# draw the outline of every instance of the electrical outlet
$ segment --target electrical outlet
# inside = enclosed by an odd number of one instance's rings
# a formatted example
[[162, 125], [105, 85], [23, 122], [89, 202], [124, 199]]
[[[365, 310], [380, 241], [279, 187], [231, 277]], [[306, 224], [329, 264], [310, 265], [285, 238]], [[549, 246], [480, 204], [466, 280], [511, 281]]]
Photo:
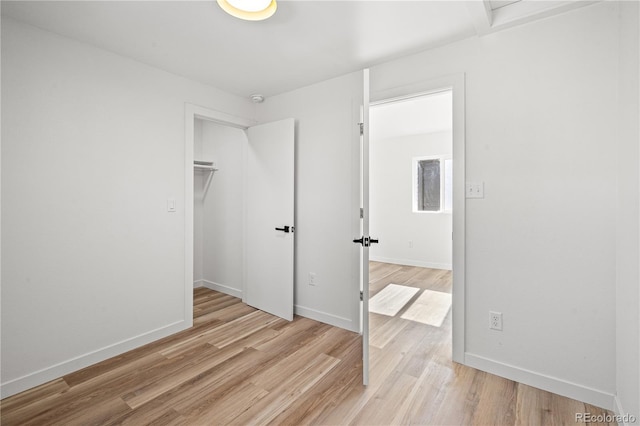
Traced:
[[502, 323], [502, 313], [498, 312], [491, 311], [489, 312], [490, 316], [490, 329], [501, 331], [502, 331], [503, 328]]
[[310, 272], [309, 275], [309, 279], [308, 284], [311, 286], [316, 286], [317, 280], [317, 278], [316, 273]]

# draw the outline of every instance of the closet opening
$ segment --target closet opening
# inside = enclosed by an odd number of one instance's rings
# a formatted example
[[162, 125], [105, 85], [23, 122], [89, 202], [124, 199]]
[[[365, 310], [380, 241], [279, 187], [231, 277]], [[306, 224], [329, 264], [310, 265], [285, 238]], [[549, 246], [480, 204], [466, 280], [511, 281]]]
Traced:
[[294, 233], [279, 231], [284, 225], [294, 230], [294, 172], [295, 154], [294, 119], [288, 118], [273, 122], [257, 124], [253, 121], [186, 103], [185, 108], [185, 258], [184, 301], [185, 323], [188, 328], [193, 325], [194, 288], [203, 287], [237, 298], [252, 307], [291, 321], [293, 316]]
[[193, 174], [193, 288], [205, 287], [240, 298], [243, 292], [243, 237], [244, 233], [243, 206], [244, 178], [243, 167], [247, 138], [246, 132], [242, 129], [204, 119], [194, 118]]

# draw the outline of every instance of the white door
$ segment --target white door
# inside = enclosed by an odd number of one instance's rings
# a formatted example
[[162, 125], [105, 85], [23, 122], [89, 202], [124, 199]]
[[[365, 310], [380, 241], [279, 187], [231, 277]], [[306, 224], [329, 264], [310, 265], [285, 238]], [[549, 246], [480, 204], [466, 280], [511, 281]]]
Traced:
[[248, 128], [248, 144], [246, 164], [245, 237], [245, 277], [244, 300], [247, 304], [290, 321], [293, 320], [294, 262], [294, 118], [255, 126]]
[[363, 384], [368, 386], [369, 380], [369, 246], [372, 241], [377, 243], [377, 240], [372, 240], [369, 235], [369, 69], [363, 70], [363, 96], [361, 134], [361, 181], [362, 221], [361, 280], [362, 302], [362, 325], [363, 347]]

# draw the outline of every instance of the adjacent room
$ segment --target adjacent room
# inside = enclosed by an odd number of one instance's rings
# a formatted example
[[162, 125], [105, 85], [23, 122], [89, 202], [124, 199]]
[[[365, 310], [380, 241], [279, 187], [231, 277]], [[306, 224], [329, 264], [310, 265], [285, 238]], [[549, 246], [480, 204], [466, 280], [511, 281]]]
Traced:
[[[424, 375], [433, 362], [451, 366], [452, 347], [451, 324], [453, 193], [453, 126], [452, 91], [448, 89], [428, 94], [412, 94], [406, 98], [381, 101], [370, 107], [370, 233], [380, 241], [370, 248], [369, 295], [369, 308], [371, 372], [370, 388], [383, 388], [386, 382], [393, 382], [397, 370], [409, 373], [413, 369]], [[408, 363], [402, 353], [422, 354], [422, 363]], [[403, 421], [408, 421], [409, 415], [404, 414]]]
[[450, 348], [445, 356], [451, 359], [451, 331], [441, 332], [444, 328], [450, 328], [450, 317], [452, 282], [453, 183], [452, 90], [442, 90], [429, 94], [415, 94], [405, 99], [386, 101], [370, 106], [370, 233], [382, 242], [370, 248], [370, 342], [373, 365], [383, 352], [397, 350], [397, 341], [408, 327], [415, 327], [418, 322], [429, 345], [439, 345]]

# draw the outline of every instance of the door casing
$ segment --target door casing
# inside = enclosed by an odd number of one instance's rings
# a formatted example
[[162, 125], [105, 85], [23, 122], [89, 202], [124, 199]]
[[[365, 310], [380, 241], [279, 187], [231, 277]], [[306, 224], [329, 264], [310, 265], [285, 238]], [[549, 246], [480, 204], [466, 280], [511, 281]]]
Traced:
[[[193, 267], [194, 219], [194, 177], [193, 170], [194, 152], [195, 118], [214, 122], [226, 126], [245, 129], [258, 123], [254, 121], [192, 104], [185, 103], [185, 182], [183, 206], [184, 214], [184, 230], [185, 234], [184, 259], [184, 321], [187, 328], [192, 327], [193, 323]], [[246, 236], [242, 235], [243, 241]]]

